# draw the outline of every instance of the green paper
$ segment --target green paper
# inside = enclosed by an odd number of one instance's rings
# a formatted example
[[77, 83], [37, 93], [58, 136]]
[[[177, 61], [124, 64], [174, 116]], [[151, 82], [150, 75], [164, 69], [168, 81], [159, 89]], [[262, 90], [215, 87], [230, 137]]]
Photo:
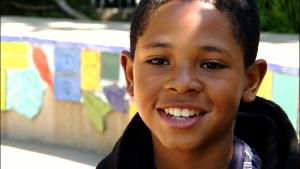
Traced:
[[297, 129], [297, 122], [298, 102], [299, 84], [299, 80], [298, 76], [293, 76], [284, 74], [280, 74], [274, 73], [273, 82], [273, 87], [272, 100], [281, 106], [283, 109], [287, 114], [295, 129]]
[[105, 118], [108, 113], [112, 111], [112, 108], [106, 103], [96, 96], [90, 93], [85, 92], [83, 95], [84, 100], [83, 103], [85, 109], [88, 117], [93, 123], [97, 129], [98, 130], [102, 133], [105, 129]]
[[117, 53], [113, 53], [103, 52], [102, 55], [101, 60], [102, 58], [102, 63], [101, 68], [102, 66], [101, 73], [101, 77], [104, 79], [118, 81], [119, 79], [119, 68], [120, 70], [119, 54]]

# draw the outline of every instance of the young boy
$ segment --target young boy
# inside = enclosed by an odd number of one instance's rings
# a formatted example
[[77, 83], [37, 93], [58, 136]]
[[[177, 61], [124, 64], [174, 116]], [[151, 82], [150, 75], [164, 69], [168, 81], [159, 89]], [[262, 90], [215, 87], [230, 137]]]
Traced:
[[[132, 120], [112, 152], [98, 164], [97, 169], [229, 169], [240, 169], [261, 168], [266, 166], [248, 144], [234, 136], [236, 120], [241, 102], [245, 104], [255, 102], [256, 98], [256, 93], [267, 69], [267, 63], [263, 60], [255, 60], [259, 41], [259, 18], [255, 0], [211, 0], [141, 0], [137, 8], [131, 25], [130, 44], [130, 52], [123, 51], [121, 55], [121, 63], [123, 67], [127, 84], [127, 93], [134, 98], [138, 110], [137, 114]], [[263, 162], [267, 160], [264, 156]], [[262, 150], [261, 154], [265, 155]]]

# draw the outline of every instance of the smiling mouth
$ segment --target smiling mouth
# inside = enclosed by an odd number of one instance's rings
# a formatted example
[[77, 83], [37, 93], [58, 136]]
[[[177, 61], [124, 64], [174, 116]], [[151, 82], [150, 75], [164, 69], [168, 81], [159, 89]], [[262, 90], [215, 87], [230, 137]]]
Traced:
[[206, 113], [205, 111], [196, 110], [194, 109], [184, 108], [168, 107], [170, 108], [158, 109], [158, 113], [160, 114], [160, 118], [161, 118], [164, 124], [173, 129], [188, 129], [201, 122]]
[[170, 117], [173, 117], [177, 119], [181, 119], [192, 118], [205, 114], [203, 113], [202, 113], [196, 110], [192, 109], [182, 108], [184, 109], [178, 108], [166, 108], [164, 109], [159, 109], [157, 110], [161, 113], [165, 113], [164, 114]]

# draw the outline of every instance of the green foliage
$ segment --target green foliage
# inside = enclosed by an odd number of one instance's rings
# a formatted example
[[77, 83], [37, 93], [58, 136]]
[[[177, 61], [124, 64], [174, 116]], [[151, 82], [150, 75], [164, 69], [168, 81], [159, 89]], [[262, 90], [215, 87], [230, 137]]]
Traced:
[[[54, 0], [25, 0], [27, 1], [21, 0], [2, 0], [1, 5], [1, 15], [9, 15], [26, 16], [43, 17], [64, 18], [70, 18], [70, 17], [60, 10], [53, 1]], [[77, 10], [87, 16], [91, 19], [98, 19], [96, 12], [96, 8], [91, 5], [89, 0], [66, 0], [69, 6]], [[45, 10], [29, 10], [17, 8], [15, 4], [21, 4], [33, 6], [50, 6], [54, 7], [53, 9]]]
[[261, 26], [262, 31], [276, 32], [283, 33], [299, 33], [299, 0], [257, 0], [260, 12]]
[[[2, 0], [1, 3], [1, 10], [0, 8], [1, 15], [5, 15], [22, 16], [41, 17], [45, 17], [62, 18], [70, 18], [65, 14], [58, 8], [56, 6], [53, 2], [52, 0], [38, 0], [40, 1], [32, 0], [25, 0], [27, 1], [21, 0]], [[49, 6], [53, 7], [53, 8], [46, 10], [29, 10], [23, 5], [34, 6], [32, 7], [43, 6]], [[24, 8], [25, 9], [16, 7], [16, 4], [23, 6]]]
[[87, 16], [91, 19], [99, 19], [98, 15], [97, 17], [96, 9], [91, 3], [90, 5], [90, 0], [66, 0], [66, 1], [70, 6], [79, 11]]

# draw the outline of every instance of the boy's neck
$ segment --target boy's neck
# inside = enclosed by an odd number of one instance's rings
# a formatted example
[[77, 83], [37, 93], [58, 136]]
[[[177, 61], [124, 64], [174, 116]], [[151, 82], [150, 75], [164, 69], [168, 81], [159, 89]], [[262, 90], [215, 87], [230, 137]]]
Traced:
[[232, 137], [226, 140], [219, 141], [214, 143], [207, 146], [199, 147], [198, 150], [187, 151], [183, 151], [171, 149], [168, 149], [161, 144], [158, 139], [153, 136], [153, 142], [154, 160], [156, 168], [157, 169], [196, 169], [228, 169], [232, 158], [233, 146], [233, 139]]

